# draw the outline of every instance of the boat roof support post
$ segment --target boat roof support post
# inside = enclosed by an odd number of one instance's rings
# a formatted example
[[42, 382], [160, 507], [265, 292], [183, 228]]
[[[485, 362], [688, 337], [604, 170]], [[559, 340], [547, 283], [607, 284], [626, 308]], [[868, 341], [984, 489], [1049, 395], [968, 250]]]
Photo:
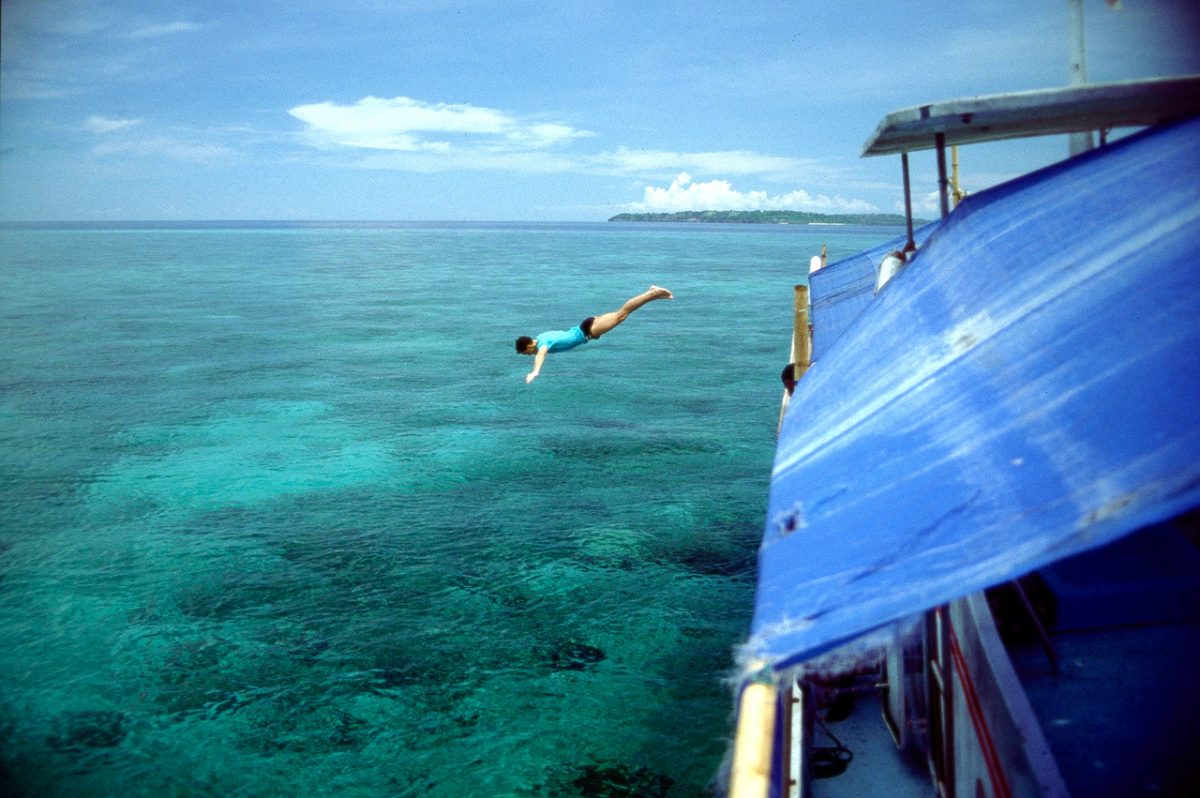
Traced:
[[907, 228], [907, 240], [905, 250], [910, 251], [916, 250], [913, 231], [913, 221], [910, 178], [908, 155], [907, 151], [903, 151], [901, 155], [906, 222]]
[[808, 284], [794, 285], [794, 330], [792, 344], [791, 361], [794, 365], [794, 375], [797, 382], [811, 365], [812, 345], [812, 327], [810, 315], [810, 293]]
[[743, 689], [739, 707], [729, 793], [730, 798], [767, 798], [770, 792], [770, 779], [778, 693], [774, 685], [763, 683], [751, 683]]
[[[809, 287], [806, 283], [794, 286], [794, 326], [789, 361], [793, 369], [793, 381], [799, 381], [812, 364], [812, 330]], [[785, 388], [783, 395], [777, 429], [777, 436], [782, 427], [783, 422], [790, 400], [790, 395]]]
[[949, 183], [947, 173], [945, 150], [945, 132], [936, 132], [935, 137], [937, 156], [941, 218], [945, 219], [949, 214], [948, 187]]

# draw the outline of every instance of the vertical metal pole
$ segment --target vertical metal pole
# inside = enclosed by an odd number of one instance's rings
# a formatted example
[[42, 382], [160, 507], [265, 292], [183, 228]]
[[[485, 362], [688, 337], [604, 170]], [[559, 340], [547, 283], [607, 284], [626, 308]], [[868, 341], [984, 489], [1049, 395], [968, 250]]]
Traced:
[[1019, 580], [1013, 580], [1011, 584], [1022, 603], [1029, 619], [1050, 662], [1054, 673], [1058, 675], [1061, 671], [1060, 660], [1051, 638]]
[[952, 620], [950, 608], [948, 604], [937, 609], [939, 620], [939, 662], [944, 681], [944, 690], [942, 698], [943, 724], [943, 742], [945, 753], [945, 786], [948, 798], [957, 798], [955, 731], [955, 686], [957, 679], [952, 661], [950, 642]]
[[945, 153], [945, 136], [943, 132], [937, 132], [935, 136], [939, 181], [939, 192], [941, 216], [944, 220], [949, 214], [948, 187], [948, 180]]
[[1069, 64], [1068, 85], [1075, 86], [1087, 83], [1087, 77], [1082, 0], [1068, 0], [1068, 34]]
[[908, 153], [906, 151], [901, 153], [905, 209], [907, 229], [907, 239], [906, 250], [911, 250], [915, 249], [913, 229], [913, 221]]
[[947, 777], [946, 749], [944, 741], [946, 736], [944, 703], [948, 681], [941, 664], [939, 647], [941, 638], [939, 610], [934, 609], [926, 611], [924, 621], [923, 652], [928, 701], [927, 712], [928, 748], [927, 754], [934, 783], [935, 793], [939, 798], [948, 798], [952, 787]]
[[[1087, 83], [1087, 76], [1083, 9], [1082, 0], [1068, 0], [1068, 50], [1069, 54], [1068, 75], [1068, 86], [1079, 86]], [[1069, 153], [1073, 156], [1092, 149], [1094, 143], [1090, 130], [1069, 134]]]

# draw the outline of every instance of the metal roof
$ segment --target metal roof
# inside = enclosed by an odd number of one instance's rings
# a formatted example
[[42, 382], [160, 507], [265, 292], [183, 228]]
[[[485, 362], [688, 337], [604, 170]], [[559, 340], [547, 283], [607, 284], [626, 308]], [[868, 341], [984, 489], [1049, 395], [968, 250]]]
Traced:
[[863, 148], [862, 156], [890, 154], [935, 148], [935, 134], [944, 133], [946, 146], [1002, 139], [1068, 133], [1117, 127], [1151, 125], [1200, 113], [1200, 74], [1182, 77], [1086, 85], [957, 99], [897, 110], [884, 117]]

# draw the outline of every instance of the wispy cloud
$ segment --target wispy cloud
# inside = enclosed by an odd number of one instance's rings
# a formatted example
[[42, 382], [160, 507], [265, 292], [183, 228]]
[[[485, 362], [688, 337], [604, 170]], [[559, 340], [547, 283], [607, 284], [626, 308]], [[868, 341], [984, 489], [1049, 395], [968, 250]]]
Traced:
[[527, 174], [564, 174], [581, 172], [579, 165], [573, 158], [548, 151], [513, 151], [454, 148], [439, 150], [431, 149], [416, 151], [370, 151], [353, 162], [355, 168], [431, 173], [458, 171], [498, 171]]
[[367, 97], [350, 106], [327, 102], [295, 106], [288, 113], [307, 125], [306, 135], [310, 143], [318, 147], [417, 152], [448, 152], [463, 148], [491, 152], [548, 148], [590, 134], [561, 123], [530, 121], [500, 110], [464, 104], [428, 103], [402, 96], [389, 99]]
[[776, 173], [790, 173], [796, 171], [802, 163], [799, 159], [763, 154], [742, 150], [702, 152], [691, 153], [653, 150], [635, 150], [623, 147], [612, 152], [603, 154], [594, 159], [596, 163], [610, 167], [620, 173], [638, 174], [661, 173], [676, 173], [682, 170], [691, 170], [709, 174], [715, 173], [737, 175]]
[[[638, 211], [790, 209], [823, 212], [874, 212], [875, 206], [860, 200], [847, 200], [840, 196], [813, 195], [800, 188], [780, 194], [735, 189], [727, 178], [756, 176], [775, 183], [830, 175], [832, 167], [806, 159], [741, 150], [693, 152], [622, 147], [600, 152], [583, 152], [569, 144], [596, 135], [561, 122], [521, 116], [504, 110], [467, 104], [432, 103], [402, 96], [389, 99], [366, 97], [351, 105], [326, 102], [297, 105], [287, 112], [305, 125], [302, 138], [311, 146], [330, 153], [354, 153], [353, 167], [365, 169], [386, 169], [428, 173], [455, 171], [504, 171], [531, 174], [578, 174], [629, 177], [669, 181], [669, 186], [646, 186], [642, 201], [626, 207]], [[692, 173], [709, 179], [693, 183]]]
[[132, 39], [152, 39], [200, 30], [199, 24], [186, 21], [176, 21], [170, 23], [145, 25], [134, 29], [125, 34], [125, 38]]
[[114, 118], [94, 115], [88, 117], [84, 123], [84, 128], [92, 133], [105, 134], [128, 129], [142, 124], [143, 119]]
[[143, 158], [165, 158], [173, 160], [197, 162], [208, 162], [234, 154], [235, 150], [215, 140], [220, 131], [172, 130], [165, 135], [157, 132], [143, 132], [139, 129], [144, 123], [143, 119], [119, 118], [91, 115], [83, 122], [83, 129], [97, 135], [98, 141], [88, 150], [93, 157], [102, 158], [117, 156], [129, 156]]
[[524, 117], [507, 111], [468, 104], [432, 103], [402, 96], [389, 99], [368, 97], [349, 105], [327, 102], [298, 105], [287, 112], [305, 124], [304, 139], [312, 146], [326, 150], [373, 151], [380, 154], [359, 160], [363, 168], [411, 169], [417, 171], [505, 169], [528, 172], [564, 172], [665, 178], [685, 170], [712, 175], [796, 175], [806, 163], [800, 159], [757, 153], [744, 150], [688, 152], [621, 147], [601, 153], [582, 153], [565, 149], [567, 144], [596, 135], [560, 122]]
[[234, 154], [234, 150], [224, 145], [177, 139], [165, 136], [150, 137], [121, 140], [105, 141], [91, 148], [92, 156], [101, 157], [124, 155], [142, 157], [164, 157], [176, 160], [198, 162], [208, 162]]
[[862, 200], [848, 200], [839, 196], [813, 195], [803, 190], [794, 190], [785, 194], [771, 195], [764, 191], [738, 191], [726, 180], [715, 180], [699, 183], [692, 182], [691, 176], [685, 172], [680, 174], [666, 187], [647, 186], [644, 190], [643, 200], [626, 206], [632, 212], [671, 212], [701, 210], [788, 210], [833, 213], [868, 213], [878, 211], [876, 207]]

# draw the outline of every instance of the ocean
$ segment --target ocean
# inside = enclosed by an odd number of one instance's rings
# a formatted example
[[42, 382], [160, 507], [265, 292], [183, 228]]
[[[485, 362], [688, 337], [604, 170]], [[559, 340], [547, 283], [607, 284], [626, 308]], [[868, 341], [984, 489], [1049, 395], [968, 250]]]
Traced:
[[[792, 289], [824, 242], [832, 261], [902, 234], [894, 227], [675, 224], [416, 224], [166, 224], [7, 226], [0, 233], [0, 794], [18, 796], [701, 796], [717, 777], [732, 731], [731, 652], [747, 632], [792, 312]], [[650, 303], [602, 340], [548, 358], [539, 380], [524, 383], [532, 361], [514, 351], [515, 336], [568, 327], [617, 306], [654, 283], [671, 288], [676, 299]]]

